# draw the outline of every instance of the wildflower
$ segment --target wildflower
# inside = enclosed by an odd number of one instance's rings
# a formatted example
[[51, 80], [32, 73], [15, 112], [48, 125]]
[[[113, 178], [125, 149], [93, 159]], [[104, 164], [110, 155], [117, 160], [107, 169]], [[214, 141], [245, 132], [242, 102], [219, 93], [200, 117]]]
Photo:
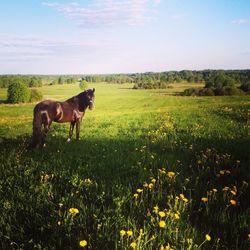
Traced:
[[127, 233], [128, 236], [132, 236], [133, 234], [134, 233], [130, 230], [128, 230]]
[[132, 242], [130, 245], [131, 248], [135, 249], [137, 245], [137, 243], [136, 242]]
[[175, 173], [170, 171], [170, 172], [167, 173], [168, 177], [171, 178], [175, 176]]
[[144, 183], [143, 186], [143, 187], [147, 188], [149, 186], [148, 183]]
[[153, 210], [153, 212], [157, 214], [159, 210], [158, 206], [155, 206]]
[[120, 235], [123, 236], [127, 233], [126, 232], [125, 230], [120, 230]]
[[150, 182], [155, 183], [156, 181], [156, 179], [154, 178], [150, 180], [152, 181]]
[[63, 206], [63, 203], [60, 203], [58, 204], [60, 208]]
[[149, 190], [150, 189], [152, 188], [154, 184], [152, 183], [151, 182], [148, 186]]
[[248, 234], [248, 238], [250, 239], [250, 234]]
[[226, 174], [225, 173], [225, 171], [224, 170], [220, 170], [219, 174], [220, 173], [222, 175]]
[[166, 226], [165, 220], [164, 222], [162, 219], [159, 223], [159, 227], [161, 228], [165, 228]]
[[137, 189], [138, 194], [139, 193], [143, 192], [143, 189]]
[[221, 190], [225, 192], [229, 190], [229, 187], [226, 186]]
[[79, 213], [79, 210], [76, 208], [70, 208], [69, 211], [72, 215], [75, 215]]
[[205, 238], [207, 241], [211, 241], [211, 237], [208, 233], [207, 235], [206, 233]]
[[176, 219], [179, 219], [180, 217], [178, 213], [175, 213], [174, 216]]
[[208, 198], [207, 197], [203, 197], [200, 199], [204, 202], [207, 202], [208, 200]]
[[180, 194], [180, 198], [183, 200], [185, 198], [184, 194]]
[[79, 243], [81, 247], [83, 247], [87, 246], [87, 241], [85, 240], [81, 240], [83, 241], [79, 241], [81, 242]]
[[218, 190], [215, 188], [212, 189], [213, 192], [217, 192]]
[[234, 200], [230, 200], [231, 205], [236, 205], [237, 202]]
[[159, 211], [159, 213], [158, 213], [160, 217], [165, 217], [166, 215], [164, 211]]
[[141, 229], [139, 230], [140, 234], [143, 234], [143, 229]]
[[235, 197], [236, 193], [236, 192], [232, 190], [230, 191]]
[[136, 193], [133, 195], [135, 199], [136, 198], [138, 197], [138, 193]]
[[60, 226], [61, 225], [61, 221], [59, 221], [56, 223]]

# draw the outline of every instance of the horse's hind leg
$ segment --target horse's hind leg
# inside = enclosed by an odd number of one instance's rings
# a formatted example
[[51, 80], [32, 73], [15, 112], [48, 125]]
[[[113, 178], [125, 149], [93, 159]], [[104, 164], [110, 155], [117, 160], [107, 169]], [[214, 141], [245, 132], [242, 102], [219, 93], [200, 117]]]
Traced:
[[42, 117], [44, 118], [43, 121], [43, 125], [44, 127], [42, 135], [42, 145], [45, 146], [45, 140], [48, 134], [50, 128], [51, 122], [50, 118], [49, 118], [47, 113], [46, 112], [46, 116]]
[[72, 137], [75, 124], [75, 122], [71, 122], [70, 124], [69, 137], [67, 141], [69, 142], [70, 141]]
[[76, 123], [76, 139], [79, 140], [80, 130], [80, 120], [77, 120]]

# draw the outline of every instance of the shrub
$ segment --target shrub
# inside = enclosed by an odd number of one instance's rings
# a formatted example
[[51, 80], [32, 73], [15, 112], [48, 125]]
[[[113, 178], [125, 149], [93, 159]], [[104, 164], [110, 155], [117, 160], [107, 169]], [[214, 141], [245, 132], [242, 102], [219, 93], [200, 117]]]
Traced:
[[243, 84], [240, 86], [240, 89], [245, 92], [248, 92], [249, 94], [250, 90], [250, 82], [248, 82]]
[[211, 88], [204, 88], [199, 91], [199, 96], [214, 96], [215, 94], [213, 89]]
[[239, 95], [243, 95], [245, 94], [244, 91], [241, 90], [241, 89], [233, 87], [221, 87], [223, 88], [219, 88], [215, 89], [215, 94], [221, 96], [228, 96]]
[[28, 102], [30, 97], [30, 94], [27, 86], [23, 83], [17, 82], [13, 82], [15, 83], [11, 83], [8, 87], [7, 94], [8, 98], [7, 99], [9, 103], [13, 103]]
[[88, 82], [86, 80], [82, 80], [79, 85], [80, 89], [82, 90], [86, 90], [88, 87]]
[[42, 96], [43, 98], [42, 92], [36, 89], [31, 89], [30, 92], [30, 97], [29, 101], [32, 102], [34, 102], [42, 100]]
[[195, 96], [199, 95], [199, 89], [191, 88], [187, 89], [185, 89], [183, 93], [184, 96]]

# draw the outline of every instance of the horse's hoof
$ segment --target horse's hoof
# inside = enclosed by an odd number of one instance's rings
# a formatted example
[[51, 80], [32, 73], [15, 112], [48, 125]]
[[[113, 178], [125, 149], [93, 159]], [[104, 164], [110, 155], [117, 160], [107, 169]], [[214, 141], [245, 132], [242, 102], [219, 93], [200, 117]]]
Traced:
[[68, 137], [67, 142], [70, 142], [72, 140], [69, 138]]

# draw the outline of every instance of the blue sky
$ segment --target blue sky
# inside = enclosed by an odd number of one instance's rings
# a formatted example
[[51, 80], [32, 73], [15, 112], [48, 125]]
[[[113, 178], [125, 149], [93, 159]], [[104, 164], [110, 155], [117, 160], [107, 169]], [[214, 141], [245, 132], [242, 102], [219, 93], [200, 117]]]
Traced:
[[186, 69], [196, 70], [205, 69], [250, 69], [250, 1], [246, 0], [71, 0], [56, 1], [52, 0], [9, 0], [0, 2], [0, 74], [68, 74], [109, 73], [130, 73], [135, 72], [181, 70]]

